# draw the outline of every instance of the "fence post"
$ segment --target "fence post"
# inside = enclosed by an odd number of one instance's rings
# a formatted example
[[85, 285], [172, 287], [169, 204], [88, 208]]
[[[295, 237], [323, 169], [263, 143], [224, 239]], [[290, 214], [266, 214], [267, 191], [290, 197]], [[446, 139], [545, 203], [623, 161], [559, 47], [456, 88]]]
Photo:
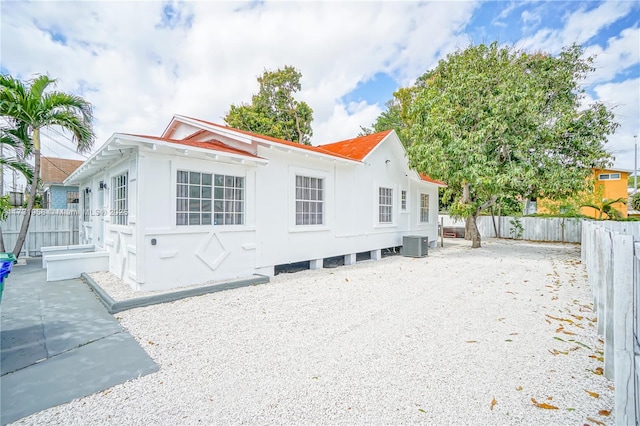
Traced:
[[613, 351], [614, 345], [613, 320], [613, 292], [614, 294], [613, 277], [614, 260], [613, 253], [613, 242], [614, 234], [612, 230], [603, 230], [601, 237], [602, 239], [602, 267], [601, 272], [602, 276], [600, 298], [600, 307], [601, 311], [598, 314], [598, 328], [599, 332], [603, 337], [605, 342], [604, 351], [605, 364], [604, 365], [604, 373], [607, 378], [613, 379], [615, 369]]
[[633, 237], [625, 235], [616, 235], [614, 239], [613, 250], [615, 261], [613, 273], [613, 280], [616, 284], [613, 303], [614, 360], [615, 366], [614, 382], [615, 390], [615, 409], [616, 425], [636, 425], [637, 417], [635, 402], [636, 398], [634, 386], [635, 369], [634, 364], [634, 336], [632, 331], [634, 327], [633, 307], [634, 303], [633, 292], [634, 281], [633, 272], [633, 264], [636, 257], [640, 258], [639, 249], [634, 253]]

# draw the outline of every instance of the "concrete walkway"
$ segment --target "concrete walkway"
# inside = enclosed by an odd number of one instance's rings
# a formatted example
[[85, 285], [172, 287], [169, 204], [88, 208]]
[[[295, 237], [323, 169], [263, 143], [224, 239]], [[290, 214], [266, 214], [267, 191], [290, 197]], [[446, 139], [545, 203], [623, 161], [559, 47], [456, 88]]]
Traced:
[[158, 367], [137, 342], [104, 307], [85, 283], [78, 279], [55, 282], [47, 282], [39, 259], [33, 259], [25, 266], [15, 265], [6, 281], [0, 309], [1, 314], [0, 327], [1, 346], [0, 369], [0, 423], [4, 425], [36, 412], [106, 389], [131, 379], [157, 371]]

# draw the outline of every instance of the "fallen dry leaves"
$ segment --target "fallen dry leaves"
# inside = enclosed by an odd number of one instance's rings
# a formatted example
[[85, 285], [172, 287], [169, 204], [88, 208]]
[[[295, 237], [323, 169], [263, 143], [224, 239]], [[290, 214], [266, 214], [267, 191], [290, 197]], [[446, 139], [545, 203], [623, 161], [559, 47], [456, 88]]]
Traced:
[[490, 410], [493, 410], [494, 407], [497, 403], [496, 399], [494, 398], [496, 397], [494, 397], [491, 402], [490, 406]]
[[594, 398], [599, 398], [599, 394], [595, 392], [590, 391], [585, 389], [585, 393], [586, 392], [591, 396]]
[[559, 408], [555, 406], [545, 403], [541, 403], [537, 402], [534, 398], [531, 398], [532, 403], [536, 406], [540, 408], [553, 410], [557, 410]]
[[587, 417], [587, 420], [592, 422], [598, 425], [602, 426], [606, 426], [606, 424], [605, 423], [591, 417]]

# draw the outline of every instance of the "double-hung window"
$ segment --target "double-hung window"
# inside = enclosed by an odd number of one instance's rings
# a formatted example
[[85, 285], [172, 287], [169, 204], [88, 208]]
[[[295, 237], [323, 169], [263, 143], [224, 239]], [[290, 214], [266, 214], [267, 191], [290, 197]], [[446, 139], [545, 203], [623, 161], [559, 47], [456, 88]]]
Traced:
[[212, 223], [212, 174], [186, 171], [177, 171], [177, 178], [176, 225], [199, 225]]
[[295, 189], [296, 199], [296, 225], [322, 225], [324, 222], [324, 206], [323, 179], [319, 178], [304, 176], [296, 176], [296, 185]]
[[214, 212], [213, 225], [242, 225], [244, 222], [244, 177], [231, 176], [216, 174], [214, 177]]
[[406, 211], [407, 209], [407, 192], [406, 190], [402, 190], [401, 193], [401, 209], [402, 211]]
[[218, 174], [204, 173], [178, 170], [177, 175], [176, 208], [176, 225], [240, 225], [244, 223], [244, 177], [230, 176]]
[[429, 221], [429, 195], [427, 194], [422, 194], [421, 192], [420, 197], [420, 222], [423, 223], [428, 223]]
[[112, 194], [111, 219], [113, 224], [122, 225], [127, 225], [128, 221], [128, 173], [125, 172], [112, 178]]
[[84, 192], [83, 199], [83, 221], [88, 222], [91, 220], [91, 193], [89, 188], [86, 188]]
[[393, 217], [392, 213], [393, 209], [393, 189], [389, 188], [379, 187], [379, 223], [392, 223]]

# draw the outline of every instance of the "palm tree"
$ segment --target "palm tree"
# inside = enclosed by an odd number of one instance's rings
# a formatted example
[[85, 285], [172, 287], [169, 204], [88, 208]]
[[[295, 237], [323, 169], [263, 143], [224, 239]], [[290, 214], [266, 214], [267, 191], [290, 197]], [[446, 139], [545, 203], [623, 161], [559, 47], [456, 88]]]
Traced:
[[622, 215], [613, 205], [618, 203], [627, 204], [627, 198], [619, 198], [617, 199], [604, 199], [599, 203], [586, 203], [581, 206], [584, 207], [590, 207], [594, 209], [598, 212], [598, 220], [602, 219], [603, 215], [606, 215], [608, 220], [617, 220], [622, 218]]
[[[3, 148], [0, 157], [0, 173], [3, 173], [5, 167], [18, 172], [24, 176], [30, 183], [33, 178], [33, 169], [25, 159], [31, 154], [32, 146], [26, 127], [23, 125], [16, 127], [6, 127], [0, 128], [0, 144]], [[0, 197], [0, 221], [6, 220], [9, 208], [11, 207], [8, 196]], [[0, 252], [5, 252], [5, 246], [2, 231], [2, 227], [0, 227]], [[14, 156], [12, 157], [5, 156], [5, 147], [9, 147]]]
[[40, 173], [41, 149], [40, 132], [42, 128], [56, 126], [70, 132], [78, 152], [87, 152], [92, 148], [95, 137], [92, 125], [92, 105], [79, 96], [56, 91], [44, 93], [48, 87], [55, 84], [55, 80], [45, 75], [38, 76], [26, 83], [7, 75], [1, 75], [0, 80], [0, 115], [7, 120], [14, 129], [23, 129], [29, 136], [34, 156], [34, 165], [26, 211], [13, 253], [18, 257], [24, 243], [29, 225], [38, 186], [38, 181]]
[[0, 144], [4, 147], [10, 147], [10, 151], [13, 152], [14, 157], [8, 157], [3, 154], [0, 158], [0, 166], [9, 168], [18, 172], [24, 176], [30, 183], [33, 178], [33, 169], [26, 160], [32, 153], [33, 147], [26, 126], [23, 125], [18, 127], [14, 126], [0, 128]]

